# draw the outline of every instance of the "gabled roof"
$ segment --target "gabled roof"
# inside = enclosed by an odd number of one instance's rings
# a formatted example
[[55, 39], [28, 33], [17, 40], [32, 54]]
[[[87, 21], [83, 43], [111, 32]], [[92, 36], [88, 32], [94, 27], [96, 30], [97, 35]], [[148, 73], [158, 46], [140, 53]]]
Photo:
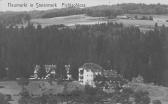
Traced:
[[93, 72], [102, 72], [103, 70], [103, 69], [100, 65], [93, 63], [85, 63], [85, 64], [80, 67], [80, 68], [84, 68], [86, 70], [91, 70]]
[[112, 70], [104, 70], [103, 73], [104, 76], [107, 77], [115, 77], [119, 75], [117, 72], [118, 71]]

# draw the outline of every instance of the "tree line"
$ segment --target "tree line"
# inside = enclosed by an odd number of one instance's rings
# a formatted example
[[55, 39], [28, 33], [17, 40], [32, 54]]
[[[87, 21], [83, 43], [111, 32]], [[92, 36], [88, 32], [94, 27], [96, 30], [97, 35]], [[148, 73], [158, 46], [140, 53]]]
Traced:
[[[5, 25], [9, 25], [24, 24], [30, 21], [32, 17], [33, 18], [51, 18], [56, 17], [73, 15], [82, 14], [86, 14], [89, 16], [99, 17], [99, 16], [103, 17], [114, 18], [118, 15], [127, 14], [144, 14], [149, 15], [155, 14], [159, 15], [160, 14], [167, 14], [168, 12], [168, 7], [167, 5], [155, 4], [149, 4], [151, 5], [143, 4], [139, 4], [129, 3], [127, 4], [107, 5], [97, 6], [93, 7], [81, 8], [70, 8], [56, 9], [44, 11], [39, 11], [21, 12], [1, 12], [0, 15], [0, 23]], [[145, 17], [144, 18], [145, 20]]]
[[31, 75], [34, 70], [33, 68], [36, 64], [41, 65], [49, 64], [53, 64], [57, 65], [56, 72], [59, 75], [64, 75], [66, 71], [65, 70], [64, 65], [69, 64], [71, 65], [71, 71], [73, 78], [78, 78], [78, 68], [82, 65], [87, 62], [91, 62], [96, 63], [108, 70], [112, 68], [116, 70], [125, 77], [129, 79], [135, 77], [139, 74], [143, 76], [146, 82], [154, 82], [160, 84], [166, 84], [167, 78], [167, 65], [168, 59], [167, 55], [168, 48], [167, 44], [168, 40], [167, 36], [168, 30], [165, 26], [159, 27], [155, 26], [155, 29], [145, 33], [140, 31], [140, 29], [136, 27], [125, 27], [121, 24], [111, 23], [106, 24], [100, 24], [89, 26], [76, 26], [76, 28], [61, 28], [57, 26], [51, 26], [43, 28], [40, 25], [36, 28], [31, 24], [24, 28], [11, 27], [7, 28], [0, 25], [0, 44], [1, 48], [0, 55], [0, 71], [2, 72], [7, 66], [9, 70], [8, 76], [12, 79], [18, 77], [27, 77]]
[[31, 15], [26, 12], [6, 12], [4, 13], [0, 13], [0, 24], [6, 25], [7, 26], [19, 24], [24, 24], [30, 21], [31, 17]]
[[84, 8], [83, 9], [79, 8], [67, 8], [58, 10], [58, 9], [50, 11], [44, 12], [43, 13], [43, 14], [38, 16], [41, 18], [49, 18], [63, 16], [73, 15], [80, 14], [87, 14], [89, 16], [99, 17], [99, 16], [103, 17], [114, 18], [118, 15], [127, 14], [144, 14], [149, 15], [156, 14], [158, 15], [163, 14], [167, 14], [168, 12], [168, 7], [167, 5], [155, 4], [149, 4], [151, 5], [143, 4], [137, 4], [131, 3], [127, 3], [125, 4], [109, 5], [105, 5], [92, 7]]

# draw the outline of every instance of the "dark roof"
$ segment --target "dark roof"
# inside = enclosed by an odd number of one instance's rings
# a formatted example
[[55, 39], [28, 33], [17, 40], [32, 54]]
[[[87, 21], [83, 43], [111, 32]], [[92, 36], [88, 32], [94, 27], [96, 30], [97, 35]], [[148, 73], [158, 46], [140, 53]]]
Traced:
[[93, 63], [85, 63], [85, 64], [80, 67], [80, 68], [84, 68], [86, 70], [90, 70], [94, 72], [102, 72], [103, 70], [103, 69], [100, 65]]
[[107, 77], [115, 77], [119, 75], [117, 72], [118, 71], [112, 70], [104, 70], [103, 73], [104, 76]]

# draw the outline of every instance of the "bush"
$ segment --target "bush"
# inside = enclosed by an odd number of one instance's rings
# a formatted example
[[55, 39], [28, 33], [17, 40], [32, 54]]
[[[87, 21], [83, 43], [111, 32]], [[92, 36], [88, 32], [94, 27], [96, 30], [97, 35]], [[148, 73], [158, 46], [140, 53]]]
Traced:
[[21, 91], [20, 94], [21, 97], [30, 97], [30, 95], [27, 89], [25, 89]]
[[18, 83], [18, 85], [22, 86], [23, 90], [25, 85], [26, 87], [29, 83], [29, 79], [27, 78], [26, 78], [22, 77], [24, 78], [20, 78], [17, 83]]
[[132, 82], [135, 83], [144, 83], [144, 78], [140, 75], [136, 76], [138, 77], [132, 79]]
[[129, 100], [130, 96], [134, 93], [133, 90], [128, 88], [129, 89], [123, 89], [123, 91], [121, 92], [115, 92], [112, 96], [112, 102], [115, 103], [127, 104], [131, 104], [131, 102]]
[[5, 95], [4, 95], [0, 93], [0, 104], [8, 104], [8, 101], [5, 99]]
[[134, 93], [135, 100], [136, 104], [149, 104], [150, 103], [150, 99], [149, 94], [147, 91], [138, 91]]
[[30, 103], [31, 98], [29, 93], [27, 89], [23, 89], [20, 93], [20, 97], [21, 96], [18, 102], [20, 104], [28, 104], [29, 101]]
[[160, 100], [154, 100], [153, 99], [152, 104], [162, 104]]

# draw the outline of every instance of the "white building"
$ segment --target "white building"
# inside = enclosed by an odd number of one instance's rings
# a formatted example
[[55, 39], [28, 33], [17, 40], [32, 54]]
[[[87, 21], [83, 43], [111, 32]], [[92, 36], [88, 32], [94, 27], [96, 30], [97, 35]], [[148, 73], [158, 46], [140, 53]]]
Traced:
[[34, 69], [34, 77], [33, 75], [34, 79], [38, 79], [38, 72], [41, 67], [39, 66], [41, 65], [36, 65]]
[[70, 65], [65, 65], [66, 74], [67, 76], [67, 80], [71, 80], [72, 78], [72, 76], [70, 72]]
[[168, 18], [166, 17], [153, 17], [153, 21], [156, 22], [168, 22]]
[[45, 69], [47, 74], [45, 77], [45, 79], [51, 78], [49, 77], [55, 78], [56, 72], [55, 73], [56, 65], [52, 65], [54, 64], [50, 65], [45, 65]]
[[120, 15], [115, 18], [119, 19], [129, 19], [129, 17], [125, 15]]
[[94, 79], [96, 75], [102, 75], [103, 68], [100, 66], [96, 64], [92, 63], [85, 63], [84, 65], [79, 68], [79, 77], [78, 81], [82, 84], [85, 85], [89, 85], [95, 87]]
[[[44, 65], [45, 70], [46, 74], [47, 75], [42, 78], [46, 79], [51, 78], [49, 77], [55, 78], [56, 72], [55, 73], [56, 65], [52, 65], [54, 64], [50, 65]], [[38, 75], [38, 71], [42, 68], [40, 65], [36, 65], [34, 68], [34, 72], [32, 76], [30, 76], [30, 79], [40, 79]]]

